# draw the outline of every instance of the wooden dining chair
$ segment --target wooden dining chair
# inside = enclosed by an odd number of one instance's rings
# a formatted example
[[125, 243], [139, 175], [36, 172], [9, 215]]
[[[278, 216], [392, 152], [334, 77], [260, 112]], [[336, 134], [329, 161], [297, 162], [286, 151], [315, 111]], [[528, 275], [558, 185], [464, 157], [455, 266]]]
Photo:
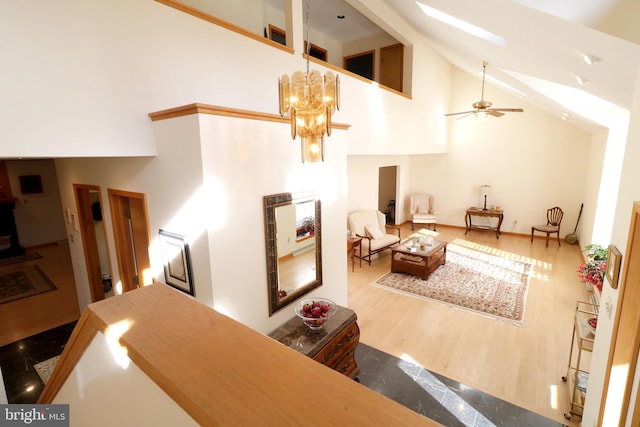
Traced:
[[547, 223], [540, 225], [535, 225], [531, 227], [531, 242], [533, 242], [534, 232], [535, 231], [546, 233], [546, 245], [548, 248], [549, 238], [550, 234], [556, 233], [557, 237], [558, 245], [561, 246], [560, 239], [560, 226], [563, 216], [563, 210], [559, 207], [554, 207], [547, 210]]

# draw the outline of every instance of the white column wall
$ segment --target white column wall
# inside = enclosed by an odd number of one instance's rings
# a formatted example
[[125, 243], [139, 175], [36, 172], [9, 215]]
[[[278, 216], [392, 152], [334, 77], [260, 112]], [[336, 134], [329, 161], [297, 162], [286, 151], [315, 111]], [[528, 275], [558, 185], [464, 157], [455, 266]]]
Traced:
[[346, 249], [344, 249], [346, 206], [346, 145], [347, 131], [334, 130], [326, 140], [326, 157], [323, 163], [301, 163], [300, 140], [291, 141], [289, 126], [278, 123], [214, 116], [201, 116], [202, 151], [205, 186], [217, 189], [215, 203], [215, 221], [209, 229], [210, 259], [214, 297], [214, 308], [262, 332], [270, 332], [294, 315], [292, 306], [286, 307], [272, 317], [268, 316], [268, 298], [263, 197], [267, 195], [288, 192], [294, 193], [315, 190], [321, 200], [323, 285], [312, 292], [310, 296], [324, 296], [341, 305], [347, 305], [346, 269]]
[[[615, 245], [622, 254], [622, 262], [620, 277], [624, 277], [624, 264], [633, 203], [640, 200], [640, 188], [637, 184], [640, 180], [640, 170], [637, 163], [640, 157], [640, 104], [640, 63], [638, 69], [632, 109], [622, 168], [620, 185], [615, 210], [615, 216], [610, 243]], [[601, 307], [608, 303], [612, 306], [611, 314], [600, 314], [598, 322], [598, 333], [595, 340], [589, 380], [589, 386], [583, 419], [583, 425], [588, 426], [595, 425], [599, 411], [604, 403], [601, 401], [604, 382], [604, 376], [610, 349], [613, 324], [619, 304], [620, 286], [613, 290], [605, 279], [601, 300]], [[634, 380], [634, 397], [637, 392], [640, 375], [640, 370], [636, 370], [636, 374]], [[633, 398], [626, 421], [628, 426], [635, 407]], [[638, 283], [627, 283], [627, 286], [638, 286]], [[600, 313], [606, 313], [605, 309]]]

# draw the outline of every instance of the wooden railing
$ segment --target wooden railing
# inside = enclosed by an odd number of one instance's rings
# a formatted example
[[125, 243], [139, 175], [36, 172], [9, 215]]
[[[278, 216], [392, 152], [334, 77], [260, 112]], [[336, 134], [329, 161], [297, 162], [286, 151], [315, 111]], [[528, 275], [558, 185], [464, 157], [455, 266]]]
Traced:
[[[119, 344], [125, 348], [130, 360], [154, 382], [198, 424], [208, 426], [253, 425], [307, 425], [311, 419], [316, 424], [360, 426], [378, 425], [393, 426], [439, 425], [367, 388], [337, 372], [222, 314], [186, 295], [161, 283], [155, 284], [89, 305], [82, 315], [39, 401], [44, 404], [52, 403], [96, 334], [106, 334], [109, 326], [126, 322], [129, 327], [119, 338]], [[72, 416], [83, 410], [82, 402], [55, 402], [70, 404]], [[97, 393], [95, 382], [84, 394]], [[117, 411], [125, 408], [114, 408], [107, 404], [103, 411]], [[100, 372], [100, 366], [96, 366], [94, 374]], [[97, 420], [101, 414], [91, 414]]]

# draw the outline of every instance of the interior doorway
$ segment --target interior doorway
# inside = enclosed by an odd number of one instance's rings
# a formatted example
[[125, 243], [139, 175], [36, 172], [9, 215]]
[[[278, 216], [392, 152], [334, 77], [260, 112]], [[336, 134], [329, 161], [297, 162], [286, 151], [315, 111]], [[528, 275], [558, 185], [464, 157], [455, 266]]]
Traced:
[[396, 224], [397, 190], [397, 166], [379, 167], [378, 201], [378, 210], [385, 214], [387, 224]]
[[87, 271], [92, 303], [114, 295], [111, 283], [111, 266], [103, 218], [102, 201], [99, 186], [78, 184], [73, 184], [79, 223]]
[[146, 198], [144, 194], [118, 190], [108, 189], [108, 194], [113, 227], [117, 261], [120, 275], [120, 280], [117, 291], [126, 292], [152, 283], [149, 252], [150, 237], [146, 204]]
[[403, 93], [403, 72], [404, 50], [404, 45], [400, 44], [395, 44], [380, 49], [380, 74], [379, 83]]

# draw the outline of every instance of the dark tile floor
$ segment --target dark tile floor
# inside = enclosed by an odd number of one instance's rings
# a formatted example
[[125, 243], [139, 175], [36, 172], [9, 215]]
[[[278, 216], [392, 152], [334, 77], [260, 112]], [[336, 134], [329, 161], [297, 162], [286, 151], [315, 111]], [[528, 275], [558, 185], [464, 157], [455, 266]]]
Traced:
[[[415, 411], [448, 427], [466, 426], [481, 427], [489, 426], [494, 427], [504, 426], [525, 427], [559, 427], [563, 425], [474, 389], [431, 372], [416, 364], [395, 357], [360, 342], [356, 352], [356, 358], [360, 371], [358, 379], [361, 384]], [[75, 325], [75, 321], [0, 348], [0, 365], [9, 403], [36, 403], [44, 385], [32, 366], [61, 353]]]
[[362, 343], [356, 349], [356, 361], [360, 369], [358, 380], [367, 387], [447, 427], [467, 426], [480, 427], [490, 426], [537, 427], [558, 427], [563, 425], [472, 388], [429, 371], [414, 363], [400, 359]]
[[8, 403], [23, 403], [30, 404], [36, 402], [43, 388], [44, 384], [33, 367], [34, 365], [60, 354], [64, 348], [72, 332], [76, 322], [72, 322], [27, 338], [0, 348], [0, 365], [7, 395]]

